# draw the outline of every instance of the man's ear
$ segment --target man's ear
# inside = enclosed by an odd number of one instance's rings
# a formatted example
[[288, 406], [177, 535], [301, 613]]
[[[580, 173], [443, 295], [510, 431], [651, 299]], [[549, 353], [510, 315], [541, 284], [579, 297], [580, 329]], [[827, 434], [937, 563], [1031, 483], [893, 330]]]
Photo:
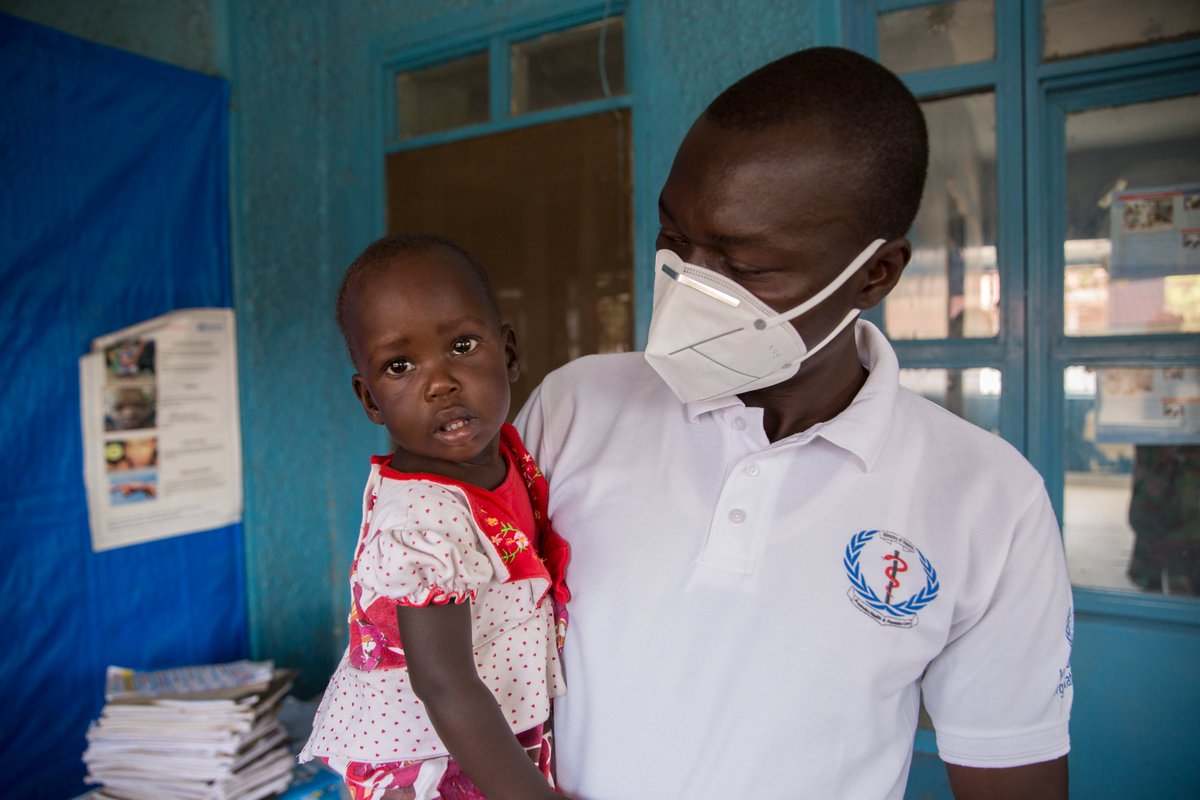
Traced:
[[356, 372], [352, 377], [352, 384], [354, 392], [364, 409], [369, 419], [376, 424], [383, 425], [384, 423], [378, 407], [372, 397], [363, 377]]
[[510, 325], [504, 324], [501, 328], [501, 334], [503, 338], [507, 372], [510, 383], [515, 383], [520, 375], [520, 366], [519, 353], [516, 341], [515, 333]]
[[871, 308], [879, 304], [892, 290], [899, 280], [912, 255], [912, 246], [906, 238], [902, 237], [885, 242], [874, 255], [867, 270], [867, 281], [860, 291], [857, 307], [861, 309]]

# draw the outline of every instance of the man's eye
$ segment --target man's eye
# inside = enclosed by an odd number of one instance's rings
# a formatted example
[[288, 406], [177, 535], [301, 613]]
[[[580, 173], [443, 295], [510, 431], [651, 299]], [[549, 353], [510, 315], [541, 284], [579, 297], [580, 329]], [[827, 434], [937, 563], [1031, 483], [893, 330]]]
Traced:
[[656, 242], [660, 247], [665, 244], [677, 246], [682, 246], [687, 244], [686, 238], [677, 233], [671, 232], [665, 229], [661, 229], [658, 233]]
[[403, 374], [413, 369], [412, 363], [407, 359], [402, 358], [391, 361], [386, 365], [385, 370], [386, 374], [391, 375], [396, 375]]
[[452, 352], [457, 355], [463, 355], [472, 351], [478, 346], [479, 340], [473, 337], [464, 336], [455, 339], [452, 345]]

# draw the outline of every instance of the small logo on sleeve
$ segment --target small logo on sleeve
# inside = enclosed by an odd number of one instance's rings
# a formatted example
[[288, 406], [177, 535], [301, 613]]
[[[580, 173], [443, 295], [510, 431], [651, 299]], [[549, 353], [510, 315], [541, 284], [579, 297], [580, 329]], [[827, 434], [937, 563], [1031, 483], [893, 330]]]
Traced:
[[[1067, 664], [1063, 667], [1059, 669], [1058, 682], [1056, 688], [1055, 694], [1061, 699], [1065, 698], [1067, 690], [1073, 688], [1073, 678], [1071, 666], [1069, 658]], [[1069, 648], [1073, 647], [1074, 629], [1074, 620], [1073, 607], [1068, 609], [1065, 628], [1065, 637]]]
[[850, 583], [849, 598], [856, 607], [881, 625], [904, 628], [909, 628], [917, 624], [918, 612], [937, 597], [940, 588], [937, 573], [930, 561], [908, 540], [890, 531], [868, 530], [854, 534], [845, 550], [843, 564]]

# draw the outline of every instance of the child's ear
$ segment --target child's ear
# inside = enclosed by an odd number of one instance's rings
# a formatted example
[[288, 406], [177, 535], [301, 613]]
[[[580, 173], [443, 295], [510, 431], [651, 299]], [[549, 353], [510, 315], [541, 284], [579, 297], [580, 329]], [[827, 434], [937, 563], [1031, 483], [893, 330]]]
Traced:
[[369, 419], [376, 424], [383, 425], [384, 423], [378, 407], [372, 397], [365, 381], [360, 374], [356, 373], [352, 376], [352, 383], [354, 392], [362, 405]]
[[887, 242], [874, 254], [867, 272], [867, 282], [860, 292], [857, 307], [861, 309], [872, 308], [884, 300], [897, 283], [911, 257], [912, 249], [910, 242], [902, 237]]
[[516, 341], [515, 333], [510, 325], [504, 324], [501, 328], [501, 332], [504, 342], [504, 348], [507, 370], [510, 383], [515, 383], [518, 379], [520, 375], [520, 365], [519, 354]]

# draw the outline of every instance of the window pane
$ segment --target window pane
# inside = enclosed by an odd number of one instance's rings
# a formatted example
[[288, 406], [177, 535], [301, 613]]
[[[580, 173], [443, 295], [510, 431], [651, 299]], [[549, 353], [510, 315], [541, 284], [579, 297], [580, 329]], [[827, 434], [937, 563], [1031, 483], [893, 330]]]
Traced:
[[931, 158], [922, 206], [910, 235], [914, 248], [913, 258], [899, 283], [885, 301], [885, 327], [889, 338], [906, 339], [993, 337], [998, 333], [1000, 284], [996, 250], [995, 123], [994, 94], [984, 93], [922, 103], [929, 129]]
[[932, 401], [972, 423], [994, 433], [999, 433], [1000, 396], [1001, 392], [1001, 371], [991, 368], [975, 368], [959, 370], [934, 368], [930, 369], [900, 369], [900, 382], [902, 386]]
[[1043, 59], [1049, 60], [1103, 51], [1122, 49], [1184, 37], [1200, 33], [1200, 3], [1177, 0], [1043, 0]]
[[1170, 99], [1073, 113], [1066, 121], [1067, 186], [1064, 294], [1064, 333], [1077, 336], [1200, 331], [1200, 147], [1200, 94]]
[[401, 139], [487, 121], [489, 117], [489, 86], [487, 53], [481, 53], [423, 69], [399, 73], [396, 77], [397, 123], [398, 135]]
[[1200, 367], [1089, 368], [1074, 365], [1065, 369], [1065, 440], [1064, 537], [1072, 582], [1078, 586], [1191, 595], [1200, 594]]
[[623, 18], [616, 17], [512, 45], [512, 113], [517, 114], [625, 94]]
[[935, 4], [877, 15], [877, 24], [880, 62], [899, 73], [991, 60], [995, 53], [993, 0], [958, 0], [953, 2]]

